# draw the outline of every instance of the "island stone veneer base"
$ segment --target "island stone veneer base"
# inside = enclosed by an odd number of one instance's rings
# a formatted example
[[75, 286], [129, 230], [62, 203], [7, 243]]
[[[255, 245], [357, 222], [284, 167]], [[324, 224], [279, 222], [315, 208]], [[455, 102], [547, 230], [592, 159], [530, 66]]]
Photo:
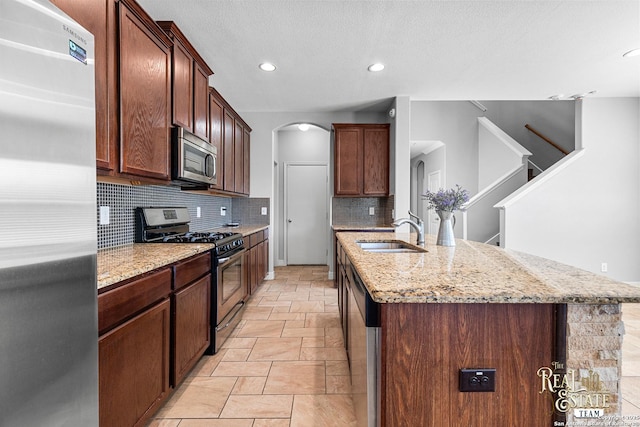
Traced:
[[[622, 342], [624, 331], [620, 304], [567, 304], [567, 358], [566, 363], [567, 369], [575, 369], [576, 386], [585, 388], [592, 392], [597, 392], [597, 387], [609, 393], [609, 399], [610, 407], [605, 409], [605, 415], [620, 415], [620, 383], [622, 372]], [[576, 422], [573, 411], [568, 411], [567, 416], [567, 422]], [[594, 378], [599, 378], [599, 382], [594, 382]]]

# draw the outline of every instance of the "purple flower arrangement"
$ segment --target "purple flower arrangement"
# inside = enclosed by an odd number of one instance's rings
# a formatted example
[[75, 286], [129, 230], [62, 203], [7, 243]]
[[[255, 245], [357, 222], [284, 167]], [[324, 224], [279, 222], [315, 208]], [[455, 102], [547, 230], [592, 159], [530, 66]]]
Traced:
[[458, 209], [469, 200], [469, 196], [467, 190], [462, 189], [458, 184], [455, 189], [444, 190], [442, 189], [436, 192], [427, 191], [422, 197], [428, 201], [428, 208], [438, 211], [447, 211], [452, 212]]

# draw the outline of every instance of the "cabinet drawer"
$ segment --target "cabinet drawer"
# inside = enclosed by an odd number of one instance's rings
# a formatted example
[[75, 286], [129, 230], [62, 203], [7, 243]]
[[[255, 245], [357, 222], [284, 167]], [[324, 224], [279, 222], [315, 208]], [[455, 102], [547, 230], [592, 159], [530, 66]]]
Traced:
[[259, 233], [255, 232], [257, 233], [252, 233], [249, 237], [249, 248], [250, 248], [256, 245], [259, 241], [259, 237], [258, 235]]
[[167, 268], [102, 294], [98, 295], [98, 314], [99, 330], [100, 334], [113, 327], [136, 314], [152, 304], [168, 296], [171, 291], [171, 270]]
[[203, 254], [197, 255], [175, 265], [175, 278], [174, 289], [177, 290], [205, 275], [211, 272], [211, 256], [209, 252]]

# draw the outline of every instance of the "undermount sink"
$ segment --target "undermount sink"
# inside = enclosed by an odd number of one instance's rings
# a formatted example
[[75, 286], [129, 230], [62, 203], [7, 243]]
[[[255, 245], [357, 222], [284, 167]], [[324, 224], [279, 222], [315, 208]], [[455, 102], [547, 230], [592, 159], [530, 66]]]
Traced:
[[426, 252], [426, 250], [402, 241], [355, 241], [365, 252], [390, 253], [413, 253]]

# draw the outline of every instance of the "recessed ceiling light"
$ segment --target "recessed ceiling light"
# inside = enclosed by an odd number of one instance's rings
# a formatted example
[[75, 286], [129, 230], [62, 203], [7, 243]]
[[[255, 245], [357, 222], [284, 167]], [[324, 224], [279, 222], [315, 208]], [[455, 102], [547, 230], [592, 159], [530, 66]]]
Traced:
[[304, 123], [302, 123], [298, 125], [298, 129], [301, 131], [305, 132], [309, 130], [310, 126], [311, 125]]
[[623, 57], [630, 57], [639, 56], [640, 54], [640, 48], [636, 48], [636, 49], [631, 50], [623, 54]]
[[260, 64], [259, 67], [261, 70], [269, 72], [276, 70], [276, 66], [271, 63], [266, 62]]
[[377, 72], [381, 71], [385, 68], [384, 64], [380, 63], [374, 63], [369, 66], [368, 69], [371, 72]]

